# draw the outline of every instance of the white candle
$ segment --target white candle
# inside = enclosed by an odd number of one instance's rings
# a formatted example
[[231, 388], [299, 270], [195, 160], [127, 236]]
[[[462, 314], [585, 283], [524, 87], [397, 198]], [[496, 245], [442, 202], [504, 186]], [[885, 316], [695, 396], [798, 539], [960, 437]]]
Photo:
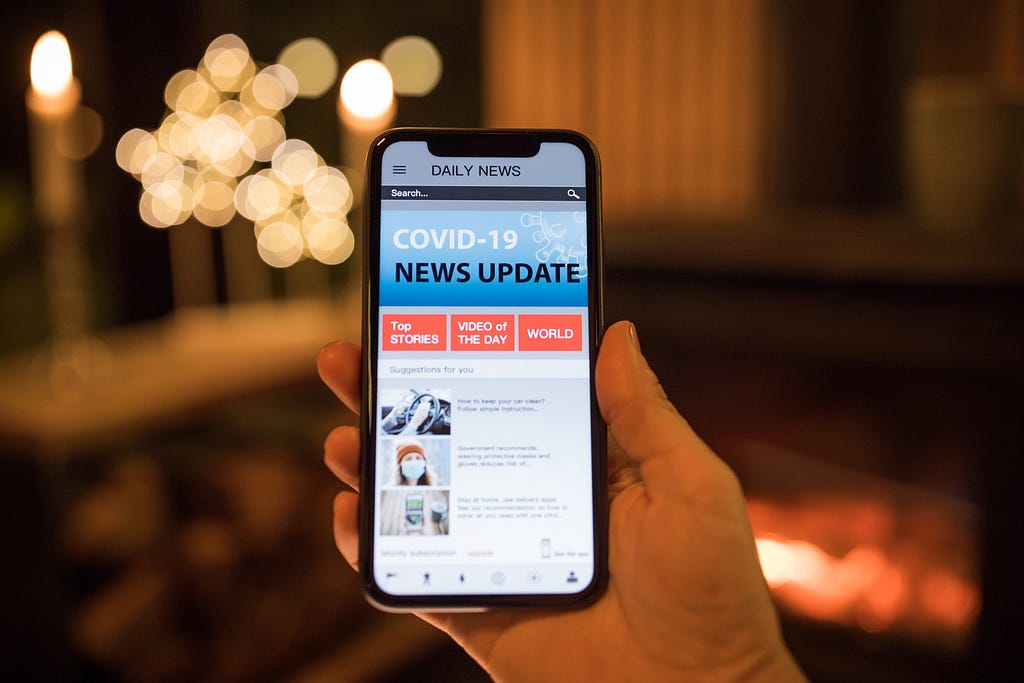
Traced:
[[31, 85], [26, 96], [30, 127], [34, 202], [37, 215], [46, 228], [61, 230], [74, 230], [81, 220], [81, 211], [84, 204], [84, 179], [80, 163], [61, 154], [56, 145], [58, 128], [69, 119], [78, 105], [81, 97], [81, 86], [73, 76], [70, 49], [64, 36], [56, 31], [50, 31], [40, 38], [33, 49], [31, 63]]
[[73, 75], [70, 50], [64, 35], [52, 30], [38, 40], [33, 50], [30, 69], [30, 87], [26, 95], [31, 144], [31, 157], [34, 209], [45, 234], [44, 266], [46, 274], [53, 342], [50, 369], [50, 385], [59, 397], [77, 396], [95, 375], [97, 349], [87, 332], [86, 262], [82, 252], [85, 223], [85, 182], [81, 163], [62, 154], [56, 144], [60, 128], [71, 120], [81, 98], [81, 87]]
[[[353, 211], [349, 216], [358, 233], [366, 154], [372, 140], [394, 120], [396, 110], [393, 79], [386, 66], [377, 60], [365, 59], [351, 66], [342, 78], [337, 106], [339, 116], [342, 169], [348, 179], [353, 196]], [[350, 272], [356, 283], [359, 278], [358, 261], [356, 269]]]
[[348, 173], [352, 189], [358, 199], [361, 195], [366, 152], [373, 139], [393, 121], [395, 114], [395, 106], [393, 82], [390, 74], [385, 66], [377, 60], [366, 59], [356, 63], [345, 74], [341, 83], [338, 108], [341, 125], [343, 166], [357, 173]]

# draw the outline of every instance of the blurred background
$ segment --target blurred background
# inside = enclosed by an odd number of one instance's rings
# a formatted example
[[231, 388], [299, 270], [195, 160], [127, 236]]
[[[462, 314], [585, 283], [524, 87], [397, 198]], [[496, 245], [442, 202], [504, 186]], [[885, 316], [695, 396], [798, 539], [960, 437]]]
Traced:
[[[1024, 4], [1017, 0], [865, 1], [849, 0], [483, 0], [280, 3], [268, 0], [144, 3], [81, 0], [4, 5], [0, 180], [0, 525], [8, 549], [1, 564], [4, 666], [12, 680], [161, 681], [486, 680], [474, 663], [416, 618], [379, 614], [362, 601], [358, 579], [332, 548], [329, 504], [339, 486], [321, 465], [321, 440], [334, 424], [355, 421], [315, 379], [314, 354], [329, 339], [358, 339], [360, 163], [372, 133], [390, 125], [567, 127], [589, 134], [603, 155], [607, 320], [634, 319], [645, 349], [680, 411], [741, 476], [765, 574], [794, 654], [814, 681], [988, 680], [1003, 672], [1020, 631], [1020, 555], [1024, 269]], [[364, 58], [384, 61], [393, 81], [367, 81], [365, 98], [339, 104], [339, 83], [350, 67]], [[75, 79], [69, 81], [60, 49], [31, 81], [33, 46], [51, 28], [66, 35]], [[282, 182], [289, 169], [314, 173], [318, 184]], [[297, 144], [273, 157], [285, 131]]]

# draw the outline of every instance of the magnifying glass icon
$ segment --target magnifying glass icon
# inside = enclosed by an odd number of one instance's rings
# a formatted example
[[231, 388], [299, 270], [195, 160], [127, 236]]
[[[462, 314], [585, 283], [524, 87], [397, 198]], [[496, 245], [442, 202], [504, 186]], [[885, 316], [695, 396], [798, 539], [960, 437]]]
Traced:
[[578, 200], [581, 199], [575, 189], [570, 188], [567, 192], [567, 196]]

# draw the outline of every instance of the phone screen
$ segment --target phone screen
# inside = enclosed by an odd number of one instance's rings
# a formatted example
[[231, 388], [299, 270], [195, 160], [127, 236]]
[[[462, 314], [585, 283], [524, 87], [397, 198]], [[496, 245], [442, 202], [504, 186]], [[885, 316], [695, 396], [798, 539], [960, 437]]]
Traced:
[[603, 431], [593, 394], [593, 372], [600, 321], [600, 251], [597, 159], [588, 142], [572, 133], [515, 132], [511, 133], [404, 131], [380, 138], [371, 153], [367, 215], [367, 327], [368, 369], [364, 428], [365, 450], [364, 474], [372, 483], [362, 521], [361, 561], [371, 597], [390, 605], [477, 605], [530, 603], [568, 603], [597, 591], [603, 581], [604, 477]]

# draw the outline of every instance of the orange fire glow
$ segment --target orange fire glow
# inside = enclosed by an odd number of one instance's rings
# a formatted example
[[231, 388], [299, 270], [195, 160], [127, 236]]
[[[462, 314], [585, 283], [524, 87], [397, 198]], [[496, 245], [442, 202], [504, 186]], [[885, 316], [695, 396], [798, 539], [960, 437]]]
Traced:
[[[867, 534], [876, 538], [861, 538], [841, 544], [835, 539], [844, 533], [844, 524], [835, 524], [830, 539], [822, 538], [823, 527], [807, 523], [806, 508], [799, 506], [795, 510], [763, 501], [751, 501], [748, 505], [755, 531], [757, 549], [765, 578], [775, 599], [788, 611], [810, 619], [835, 622], [871, 632], [896, 632], [938, 641], [955, 647], [963, 644], [977, 617], [981, 601], [980, 589], [970, 572], [945, 563], [942, 555], [921, 541], [902, 539], [896, 543], [885, 534]], [[870, 504], [864, 509], [873, 516], [879, 516], [878, 505]], [[893, 529], [893, 523], [870, 528]], [[834, 549], [844, 546], [850, 549], [837, 554]], [[854, 523], [845, 529], [859, 528]]]

